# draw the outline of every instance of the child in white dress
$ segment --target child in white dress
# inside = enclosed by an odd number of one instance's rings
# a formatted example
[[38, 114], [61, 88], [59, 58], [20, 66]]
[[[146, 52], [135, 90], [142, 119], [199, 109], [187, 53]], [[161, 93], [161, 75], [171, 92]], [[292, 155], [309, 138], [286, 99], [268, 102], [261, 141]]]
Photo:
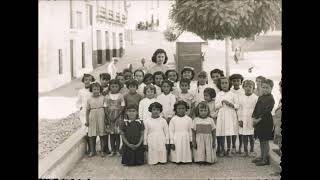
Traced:
[[166, 78], [173, 83], [173, 90], [172, 92], [175, 96], [178, 92], [178, 88], [179, 84], [178, 85], [179, 76], [177, 71], [173, 69], [169, 69], [171, 70], [167, 70], [165, 74]]
[[190, 88], [190, 80], [185, 78], [182, 78], [179, 83], [181, 91], [176, 95], [177, 101], [179, 101], [181, 100], [186, 102], [190, 108], [191, 109], [188, 109], [186, 114], [190, 117], [192, 118], [193, 117], [193, 113], [195, 100], [194, 94], [188, 92]]
[[203, 93], [204, 89], [209, 87], [208, 83], [207, 74], [205, 71], [201, 71], [198, 75], [198, 80], [197, 87], [195, 93], [195, 106], [197, 106], [197, 104], [203, 101], [204, 101], [204, 97]]
[[[230, 91], [231, 86], [229, 82], [229, 78], [223, 77], [218, 79], [217, 87], [221, 90], [217, 95], [215, 102], [216, 109], [218, 110], [217, 122], [216, 127], [217, 128], [218, 152], [219, 156], [223, 156], [225, 155], [230, 156], [231, 136], [233, 135], [237, 135], [238, 131], [238, 118], [235, 110], [239, 108], [236, 95]], [[226, 136], [227, 142], [227, 152], [225, 152], [224, 146], [225, 138]]]
[[171, 150], [170, 155], [170, 159], [172, 162], [181, 163], [187, 163], [192, 162], [192, 153], [191, 149], [192, 145], [192, 119], [188, 116], [186, 114], [187, 109], [189, 108], [187, 103], [183, 101], [177, 101], [174, 105], [174, 110], [176, 114], [171, 120], [169, 124], [169, 128], [170, 146]]
[[255, 84], [253, 81], [249, 80], [245, 80], [243, 83], [243, 87], [245, 91], [245, 95], [240, 96], [239, 101], [239, 105], [240, 107], [238, 112], [239, 116], [239, 127], [240, 125], [239, 132], [239, 138], [241, 133], [243, 139], [245, 156], [249, 156], [248, 149], [248, 138], [250, 141], [250, 152], [251, 156], [253, 155], [254, 151], [254, 136], [253, 138], [254, 133], [254, 129], [252, 121], [252, 115], [256, 104], [258, 99], [258, 96], [253, 93], [254, 87], [255, 89]]
[[[184, 79], [189, 79], [190, 81], [190, 85], [189, 92], [193, 94], [194, 94], [197, 88], [197, 81], [193, 80], [195, 75], [194, 69], [191, 67], [187, 67], [189, 66], [185, 67], [181, 70], [181, 79], [186, 78]], [[182, 90], [178, 87], [177, 86], [177, 91], [179, 92]]]
[[139, 109], [139, 118], [144, 122], [148, 119], [152, 118], [151, 117], [151, 113], [148, 109], [151, 103], [156, 102], [155, 93], [156, 95], [156, 88], [152, 85], [146, 85], [144, 89], [145, 98], [144, 98], [140, 101], [138, 111]]
[[[232, 86], [230, 90], [232, 92], [236, 95], [237, 99], [237, 101], [239, 101], [239, 97], [245, 94], [244, 90], [241, 86], [242, 83], [244, 78], [243, 77], [241, 74], [232, 74], [229, 78], [230, 83], [231, 81]], [[233, 154], [237, 153], [235, 152], [236, 144], [236, 140], [237, 136], [235, 135], [233, 136], [232, 137], [232, 149], [231, 153]], [[239, 136], [239, 149], [238, 153], [241, 154], [242, 154], [242, 152], [241, 150], [243, 142], [242, 141], [242, 135], [237, 132], [236, 132]], [[238, 118], [239, 116], [239, 114], [237, 110], [236, 111]]]
[[194, 161], [199, 163], [212, 164], [216, 162], [217, 162], [216, 149], [216, 128], [215, 124], [213, 120], [210, 116], [210, 111], [208, 106], [206, 102], [200, 102], [196, 108], [195, 113], [196, 113], [196, 117], [193, 121], [193, 139], [194, 157]]
[[166, 120], [159, 116], [162, 111], [162, 105], [157, 102], [153, 102], [148, 108], [149, 112], [153, 115], [148, 120], [144, 122], [145, 127], [144, 136], [144, 142], [145, 148], [147, 152], [147, 158], [148, 164], [152, 165], [160, 163], [162, 163], [162, 164], [167, 162], [167, 150], [169, 150], [169, 134], [168, 125], [166, 121]]
[[86, 121], [86, 112], [87, 100], [91, 97], [92, 93], [90, 91], [89, 92], [90, 84], [95, 81], [95, 79], [92, 75], [88, 74], [84, 74], [82, 78], [82, 82], [84, 83], [85, 87], [79, 90], [76, 105], [77, 108], [80, 109], [79, 117], [82, 124], [82, 128], [87, 132], [87, 135], [85, 137], [87, 143], [87, 147], [86, 154], [90, 153], [89, 152], [89, 144], [88, 129], [85, 125]]
[[173, 83], [168, 80], [163, 80], [161, 86], [162, 92], [161, 94], [157, 96], [157, 102], [158, 102], [162, 105], [163, 109], [161, 116], [169, 123], [171, 119], [174, 115], [174, 105], [176, 101], [176, 96], [171, 93], [173, 89]]

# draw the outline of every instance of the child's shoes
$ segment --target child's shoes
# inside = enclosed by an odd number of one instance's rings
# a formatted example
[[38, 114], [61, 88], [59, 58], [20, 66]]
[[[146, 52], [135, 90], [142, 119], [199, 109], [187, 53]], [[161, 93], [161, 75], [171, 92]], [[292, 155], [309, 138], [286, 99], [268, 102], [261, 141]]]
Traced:
[[252, 163], [256, 163], [262, 161], [262, 158], [256, 158], [252, 160]]
[[232, 148], [231, 154], [236, 154], [236, 148]]
[[261, 166], [270, 165], [270, 162], [268, 160], [264, 161], [266, 160], [262, 160], [260, 161], [256, 163], [255, 162], [256, 166]]
[[102, 156], [100, 157], [105, 157], [105, 154], [102, 150], [100, 154]]
[[112, 157], [116, 155], [116, 153], [115, 152], [111, 152], [108, 156], [108, 157]]
[[96, 153], [92, 152], [91, 151], [88, 155], [88, 157], [92, 157], [96, 155]]

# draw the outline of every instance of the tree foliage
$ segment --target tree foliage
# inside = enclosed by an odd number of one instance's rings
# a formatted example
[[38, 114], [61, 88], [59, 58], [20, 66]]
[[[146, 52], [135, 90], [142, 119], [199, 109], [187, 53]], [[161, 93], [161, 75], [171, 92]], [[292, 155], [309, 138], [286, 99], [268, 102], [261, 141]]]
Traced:
[[175, 0], [175, 2], [170, 13], [170, 17], [177, 25], [180, 31], [189, 31], [197, 34], [204, 39], [217, 39], [221, 40], [228, 36], [232, 39], [249, 38], [262, 32], [266, 32], [274, 28], [281, 18], [281, 0]]

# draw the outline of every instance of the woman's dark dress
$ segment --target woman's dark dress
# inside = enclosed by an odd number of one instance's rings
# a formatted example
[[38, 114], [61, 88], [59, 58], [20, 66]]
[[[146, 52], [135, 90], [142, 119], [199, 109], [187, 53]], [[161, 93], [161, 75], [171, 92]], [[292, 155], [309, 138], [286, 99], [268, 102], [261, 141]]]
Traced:
[[[141, 137], [141, 133], [144, 129], [143, 121], [137, 120], [129, 122], [130, 121], [126, 120], [121, 123], [120, 127], [120, 131], [121, 135], [123, 133], [127, 140], [130, 144], [138, 144], [139, 141]], [[140, 146], [137, 149], [133, 150], [124, 144], [123, 145], [122, 164], [129, 165], [140, 165], [144, 164], [144, 152], [143, 141]]]
[[273, 132], [272, 134], [273, 128], [273, 118], [271, 113], [275, 103], [274, 99], [271, 93], [266, 95], [263, 95], [259, 97], [255, 107], [254, 111], [252, 115], [253, 118], [261, 118], [261, 121], [256, 125], [254, 133], [256, 139], [257, 138], [258, 138], [262, 140], [272, 140], [273, 138]]

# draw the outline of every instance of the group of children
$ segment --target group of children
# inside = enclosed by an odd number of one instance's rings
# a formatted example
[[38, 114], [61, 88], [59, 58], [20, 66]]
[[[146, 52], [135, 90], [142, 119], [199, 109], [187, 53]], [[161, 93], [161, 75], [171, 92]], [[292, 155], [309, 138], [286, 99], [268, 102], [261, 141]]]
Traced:
[[[108, 154], [112, 156], [122, 154], [122, 164], [127, 165], [157, 164], [163, 164], [169, 161], [177, 163], [189, 163], [193, 162], [211, 164], [217, 162], [217, 157], [230, 156], [237, 153], [247, 156], [253, 156], [254, 150], [254, 138], [260, 139], [261, 157], [252, 160], [258, 166], [269, 165], [269, 147], [268, 140], [273, 140], [273, 122], [271, 112], [275, 103], [271, 91], [273, 87], [273, 81], [260, 76], [256, 78], [256, 83], [251, 80], [246, 80], [239, 74], [233, 74], [229, 78], [225, 77], [222, 70], [215, 69], [210, 72], [210, 80], [205, 71], [199, 72], [195, 81], [195, 73], [192, 67], [184, 67], [180, 75], [175, 70], [157, 71], [151, 74], [139, 69], [132, 72], [128, 69], [116, 75], [115, 79], [111, 79], [110, 73], [100, 73], [100, 82], [95, 82], [95, 78], [89, 74], [85, 74], [82, 79], [85, 87], [79, 91], [78, 107], [80, 108], [80, 119], [85, 126], [87, 131], [88, 153], [89, 158], [96, 155], [96, 137], [99, 136], [101, 147], [101, 156]], [[236, 150], [236, 142], [238, 136], [239, 142], [238, 152]], [[111, 150], [109, 148], [109, 136], [110, 140]], [[247, 149], [250, 142], [250, 151]], [[121, 139], [123, 144], [120, 149]], [[225, 139], [227, 143], [225, 150]]]

